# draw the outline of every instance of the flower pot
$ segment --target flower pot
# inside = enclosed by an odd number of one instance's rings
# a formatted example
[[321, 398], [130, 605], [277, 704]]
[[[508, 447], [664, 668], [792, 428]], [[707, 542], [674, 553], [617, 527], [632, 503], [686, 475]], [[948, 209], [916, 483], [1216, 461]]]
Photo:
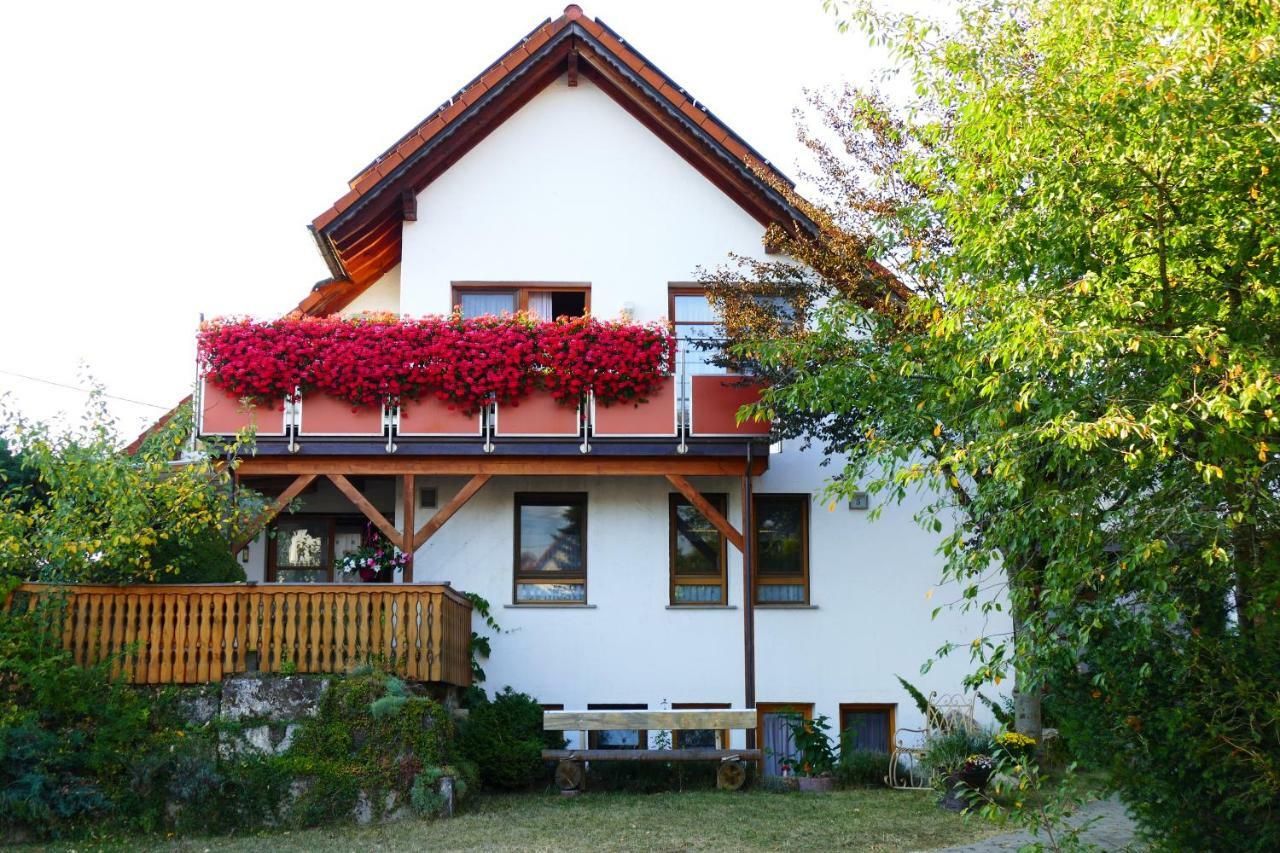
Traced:
[[992, 774], [992, 770], [987, 768], [971, 768], [949, 774], [944, 778], [945, 792], [940, 804], [942, 808], [956, 812], [962, 812], [970, 808], [969, 792], [974, 790], [981, 791], [986, 785]]
[[802, 792], [815, 792], [820, 793], [834, 791], [834, 778], [830, 776], [819, 776], [815, 777], [805, 776], [797, 777], [797, 789]]

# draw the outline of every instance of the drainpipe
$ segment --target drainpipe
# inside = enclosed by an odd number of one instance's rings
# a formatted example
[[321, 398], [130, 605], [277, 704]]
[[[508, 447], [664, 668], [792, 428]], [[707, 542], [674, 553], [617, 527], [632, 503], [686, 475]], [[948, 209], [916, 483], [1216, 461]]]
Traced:
[[[756, 708], [754, 597], [753, 582], [754, 570], [752, 486], [751, 476], [752, 446], [748, 441], [746, 459], [746, 465], [742, 479], [742, 522], [743, 544], [742, 552], [743, 572], [744, 663], [745, 708], [752, 709]], [[756, 748], [756, 731], [750, 728], [747, 732], [747, 749]]]

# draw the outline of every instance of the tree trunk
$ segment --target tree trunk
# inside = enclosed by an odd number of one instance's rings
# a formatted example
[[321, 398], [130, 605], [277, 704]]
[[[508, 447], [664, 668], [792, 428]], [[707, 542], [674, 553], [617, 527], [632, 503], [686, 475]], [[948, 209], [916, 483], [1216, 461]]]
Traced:
[[1042, 691], [1039, 686], [1027, 686], [1028, 676], [1021, 668], [1016, 646], [1020, 638], [1023, 623], [1017, 604], [1013, 608], [1013, 620], [1015, 651], [1015, 679], [1013, 693], [1014, 729], [1017, 733], [1033, 738], [1038, 746], [1041, 742], [1043, 730], [1042, 709]]

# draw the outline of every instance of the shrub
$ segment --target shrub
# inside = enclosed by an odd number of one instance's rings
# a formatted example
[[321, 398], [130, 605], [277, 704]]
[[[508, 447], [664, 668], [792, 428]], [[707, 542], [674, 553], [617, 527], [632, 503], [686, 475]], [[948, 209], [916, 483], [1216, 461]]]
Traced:
[[541, 706], [531, 697], [507, 687], [488, 701], [477, 701], [479, 697], [474, 698], [460, 736], [461, 753], [476, 765], [481, 783], [492, 788], [508, 790], [523, 790], [548, 779], [547, 764], [541, 757], [541, 750], [563, 748], [564, 740], [560, 733], [543, 731]]
[[245, 571], [233, 552], [229, 538], [212, 529], [196, 532], [189, 538], [172, 538], [160, 541], [152, 553], [152, 565], [159, 570], [156, 578], [157, 582], [180, 584], [240, 582], [246, 581]]
[[842, 750], [839, 760], [835, 768], [835, 775], [838, 782], [842, 787], [882, 787], [889, 772], [890, 762], [890, 755], [886, 753], [862, 750]]

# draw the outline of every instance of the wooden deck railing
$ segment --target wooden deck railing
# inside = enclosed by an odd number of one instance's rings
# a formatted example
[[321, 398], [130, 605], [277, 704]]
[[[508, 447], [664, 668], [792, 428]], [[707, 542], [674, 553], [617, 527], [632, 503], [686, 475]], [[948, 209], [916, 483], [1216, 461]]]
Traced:
[[22, 584], [9, 606], [34, 609], [41, 599], [66, 606], [61, 622], [62, 642], [80, 665], [112, 659], [114, 672], [137, 684], [185, 684], [218, 681], [224, 676], [249, 670], [252, 659], [261, 672], [340, 673], [367, 662], [378, 662], [409, 679], [468, 686], [471, 680], [469, 656], [471, 602], [450, 587], [441, 585], [386, 584], [354, 585], [333, 584], [65, 585]]

